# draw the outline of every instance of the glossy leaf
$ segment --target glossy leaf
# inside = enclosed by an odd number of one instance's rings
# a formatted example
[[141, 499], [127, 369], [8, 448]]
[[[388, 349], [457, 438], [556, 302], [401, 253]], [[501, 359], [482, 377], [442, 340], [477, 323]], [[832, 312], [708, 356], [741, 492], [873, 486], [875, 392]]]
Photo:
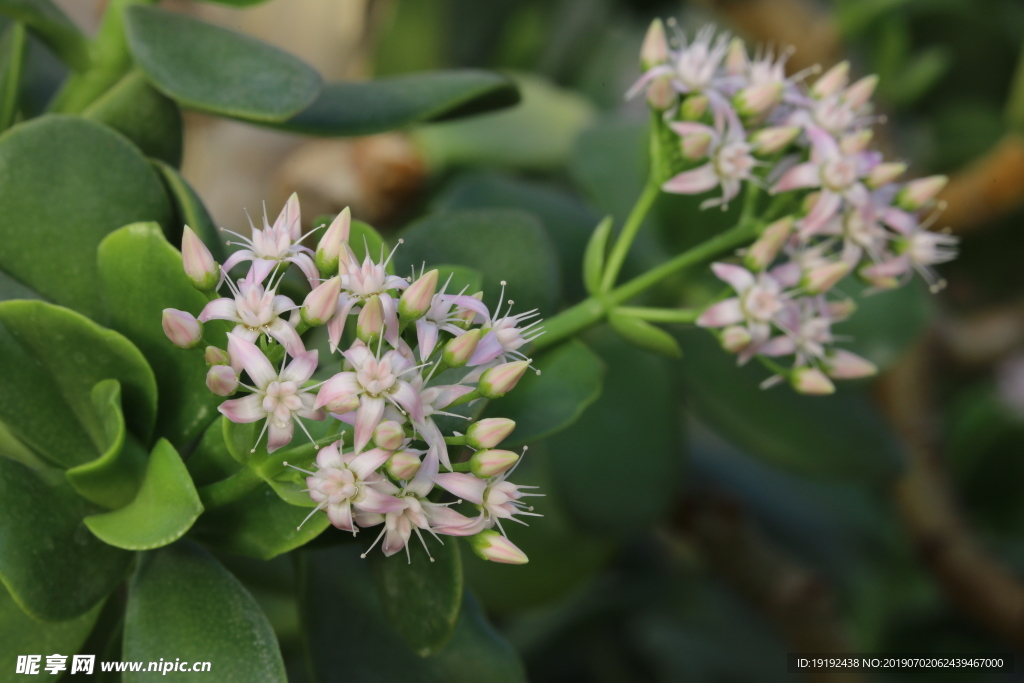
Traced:
[[120, 334], [102, 327], [73, 311], [39, 301], [7, 301], [0, 304], [0, 374], [4, 379], [4, 391], [0, 392], [0, 419], [17, 439], [49, 462], [65, 467], [71, 467], [93, 460], [106, 449], [108, 439], [103, 422], [90, 398], [93, 387], [106, 378], [120, 381], [126, 425], [141, 441], [147, 441], [152, 433], [156, 415], [156, 383], [152, 372], [139, 350]]
[[639, 348], [671, 358], [677, 359], [682, 358], [683, 353], [678, 343], [670, 334], [659, 327], [641, 319], [619, 313], [613, 310], [608, 317], [609, 324], [621, 337]]
[[136, 5], [125, 9], [128, 42], [135, 60], [156, 88], [185, 107], [219, 115], [264, 122], [284, 121], [309, 105], [318, 95], [322, 86], [321, 79], [314, 69], [299, 59], [254, 38], [180, 14], [145, 6]]
[[[97, 257], [104, 296], [109, 305], [114, 328], [126, 335], [144, 354], [154, 369], [160, 397], [156, 434], [169, 438], [176, 448], [182, 448], [200, 435], [203, 429], [218, 416], [216, 408], [223, 399], [212, 394], [205, 386], [207, 370], [202, 347], [185, 351], [172, 345], [163, 331], [161, 320], [163, 308], [174, 308], [198, 315], [208, 300], [192, 286], [183, 271], [181, 255], [165, 239], [159, 226], [154, 223], [137, 223], [124, 227], [108, 236], [100, 245]], [[226, 349], [226, 325], [218, 320], [204, 325], [204, 338], [208, 343]]]
[[174, 167], [158, 159], [150, 159], [151, 163], [162, 179], [172, 202], [175, 212], [175, 218], [171, 221], [169, 230], [164, 233], [171, 245], [180, 250], [183, 231], [183, 226], [187, 225], [196, 232], [210, 250], [214, 257], [219, 262], [226, 260], [226, 251], [224, 242], [205, 206], [192, 187]]
[[0, 585], [0, 639], [5, 645], [0, 651], [0, 670], [11, 676], [16, 670], [18, 656], [26, 654], [76, 653], [85, 641], [93, 627], [102, 608], [102, 603], [76, 618], [52, 624], [42, 623], [26, 615], [18, 606], [4, 588]]
[[68, 65], [77, 70], [85, 68], [90, 62], [88, 42], [86, 38], [72, 21], [50, 0], [0, 0], [0, 14], [24, 23], [46, 43], [48, 47]]
[[447, 643], [458, 620], [464, 591], [461, 556], [455, 538], [431, 549], [430, 555], [413, 537], [408, 542], [409, 559], [405, 563], [376, 552], [371, 556], [376, 581], [385, 615], [413, 651], [423, 657], [436, 653]]
[[850, 338], [842, 346], [869, 359], [883, 371], [891, 366], [920, 339], [927, 329], [934, 310], [934, 300], [923, 281], [915, 280], [898, 289], [855, 298], [857, 309], [849, 319], [833, 326], [835, 334]]
[[516, 310], [522, 312], [538, 307], [544, 316], [553, 311], [560, 297], [560, 281], [555, 250], [541, 223], [532, 215], [522, 211], [502, 209], [446, 212], [429, 216], [413, 224], [402, 233], [405, 243], [395, 252], [396, 272], [403, 273], [425, 262], [428, 268], [436, 264], [457, 264], [474, 268], [483, 274], [484, 299], [493, 311], [502, 290], [501, 281], [507, 281], [506, 297], [516, 301]]
[[673, 363], [639, 350], [603, 329], [586, 337], [607, 366], [603, 392], [571, 427], [556, 434], [545, 442], [554, 481], [566, 511], [572, 519], [587, 529], [604, 533], [625, 534], [650, 525], [666, 513], [682, 483], [683, 456], [678, 407], [674, 399], [670, 377]]
[[78, 493], [90, 501], [107, 508], [123, 507], [134, 499], [141, 484], [146, 467], [147, 453], [126, 430], [122, 411], [120, 385], [117, 380], [109, 379], [99, 382], [93, 389], [91, 395], [93, 405], [102, 424], [106, 439], [103, 451], [99, 457], [91, 461], [67, 470], [66, 477]]
[[94, 507], [76, 494], [60, 473], [49, 470], [34, 472], [22, 464], [6, 458], [0, 458], [0, 578], [20, 607], [31, 616], [44, 621], [62, 621], [79, 617], [94, 608], [124, 577], [132, 558], [131, 554], [106, 544], [92, 536], [82, 522], [82, 517], [95, 511]]
[[[203, 549], [186, 541], [145, 554], [130, 582], [125, 622], [123, 656], [125, 660], [156, 661], [160, 659], [210, 662], [210, 670], [218, 680], [258, 683], [284, 683], [287, 679], [277, 640], [266, 617], [252, 596], [233, 575]], [[160, 672], [126, 673], [122, 679], [127, 683], [166, 680]]]
[[0, 228], [0, 268], [47, 299], [103, 321], [105, 313], [95, 262], [96, 248], [106, 234], [136, 220], [153, 220], [165, 225], [170, 217], [170, 207], [161, 183], [137, 149], [122, 136], [103, 125], [77, 117], [49, 115], [20, 124], [0, 136], [0, 203], [7, 215]]
[[279, 126], [284, 129], [317, 136], [348, 136], [367, 135], [410, 126], [421, 123], [466, 117], [512, 106], [519, 102], [519, 94], [515, 83], [504, 75], [478, 70], [456, 70], [407, 74], [366, 82], [344, 82], [327, 84], [312, 104]]
[[130, 550], [148, 550], [168, 545], [185, 534], [204, 510], [188, 471], [174, 447], [166, 439], [160, 439], [150, 455], [143, 481], [135, 499], [127, 505], [111, 512], [86, 517], [84, 521], [93, 534], [110, 545]]
[[133, 70], [86, 108], [82, 113], [84, 117], [104, 124], [116, 130], [133, 142], [143, 154], [163, 161], [176, 167], [181, 163], [183, 140], [183, 124], [180, 110], [174, 102], [151, 86], [141, 71]]
[[233, 458], [225, 443], [223, 423], [227, 419], [220, 415], [205, 431], [200, 440], [186, 460], [186, 465], [193, 480], [197, 486], [201, 486], [225, 479], [241, 469], [242, 465]]
[[7, 129], [15, 120], [17, 116], [25, 63], [27, 44], [26, 33], [24, 25], [20, 23], [14, 23], [5, 30], [0, 38], [0, 131]]
[[743, 368], [736, 367], [734, 356], [720, 349], [713, 337], [704, 330], [691, 329], [676, 335], [687, 352], [686, 360], [673, 365], [685, 387], [690, 405], [698, 417], [722, 436], [750, 454], [775, 466], [801, 475], [884, 485], [900, 472], [904, 455], [895, 437], [861, 390], [840, 384], [836, 394], [824, 397], [798, 395], [785, 385], [762, 391], [758, 385], [769, 374], [754, 362]]
[[485, 417], [504, 417], [516, 421], [515, 431], [502, 443], [502, 448], [511, 448], [546, 438], [572, 425], [601, 394], [606, 364], [580, 340], [574, 339], [541, 354], [532, 362], [540, 374], [528, 371], [513, 390], [505, 396], [489, 403], [485, 411]]

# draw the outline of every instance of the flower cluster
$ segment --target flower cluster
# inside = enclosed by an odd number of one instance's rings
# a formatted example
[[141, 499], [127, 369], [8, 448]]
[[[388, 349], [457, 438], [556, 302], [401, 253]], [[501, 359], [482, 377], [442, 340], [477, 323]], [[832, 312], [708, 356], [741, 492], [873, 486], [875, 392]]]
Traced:
[[[422, 534], [466, 536], [479, 556], [498, 562], [525, 563], [528, 558], [506, 538], [501, 522], [535, 514], [523, 499], [536, 494], [506, 480], [520, 459], [520, 454], [496, 448], [514, 429], [514, 421], [500, 418], [473, 420], [464, 433], [443, 433], [440, 416], [462, 417], [451, 409], [481, 399], [498, 398], [514, 388], [532, 362], [519, 350], [539, 334], [535, 311], [511, 315], [511, 301], [504, 313], [488, 310], [481, 293], [447, 292], [450, 281], [440, 286], [437, 269], [404, 279], [387, 271], [390, 258], [374, 260], [368, 252], [360, 261], [349, 244], [351, 221], [348, 208], [328, 226], [315, 251], [302, 245], [299, 202], [293, 194], [275, 222], [253, 230], [222, 267], [187, 225], [182, 240], [184, 270], [193, 284], [211, 299], [198, 316], [172, 309], [164, 310], [163, 326], [170, 340], [182, 349], [203, 345], [203, 323], [220, 319], [235, 324], [225, 349], [206, 345], [207, 387], [218, 396], [244, 395], [224, 401], [218, 410], [235, 423], [264, 422], [257, 444], [266, 436], [268, 453], [289, 445], [297, 425], [306, 432], [302, 419], [341, 421], [339, 439], [318, 451], [315, 471], [302, 470], [316, 511], [324, 510], [335, 527], [356, 533], [359, 528], [383, 525], [377, 540], [387, 556], [405, 549], [413, 532], [426, 547]], [[318, 367], [318, 350], [306, 350], [301, 334], [311, 327], [326, 324], [332, 354], [340, 351], [342, 370], [319, 384], [310, 380]], [[311, 287], [301, 306], [277, 292], [285, 272], [293, 264], [300, 269]], [[466, 515], [439, 501], [446, 491], [474, 508]], [[450, 444], [472, 449], [467, 462], [452, 463]], [[245, 277], [233, 283], [227, 269], [246, 262], [251, 264]], [[217, 290], [226, 283], [229, 296], [218, 297]]]
[[[717, 195], [705, 200], [701, 207], [726, 206], [748, 186], [747, 202], [752, 216], [763, 189], [773, 198], [757, 225], [759, 237], [739, 253], [741, 264], [714, 263], [713, 273], [731, 287], [735, 294], [708, 307], [696, 324], [718, 330], [723, 346], [745, 362], [756, 355], [778, 371], [769, 384], [788, 378], [797, 390], [807, 393], [832, 393], [832, 381], [874, 374], [874, 365], [856, 355], [833, 347], [832, 325], [852, 313], [852, 301], [834, 296], [837, 284], [851, 274], [873, 291], [899, 287], [917, 270], [935, 292], [944, 285], [931, 268], [956, 257], [956, 238], [929, 230], [941, 207], [935, 199], [947, 180], [937, 175], [905, 183], [896, 182], [906, 169], [906, 164], [886, 161], [869, 147], [875, 120], [870, 100], [878, 80], [872, 75], [850, 83], [848, 62], [836, 65], [807, 86], [805, 80], [816, 68], [787, 77], [785, 66], [789, 54], [760, 51], [751, 56], [741, 40], [705, 27], [690, 41], [680, 31], [670, 44], [661, 21], [653, 22], [640, 53], [645, 72], [630, 94], [645, 91], [649, 105], [678, 136], [677, 167], [661, 187], [665, 192], [697, 195], [714, 191]], [[792, 356], [793, 369], [783, 369], [769, 358]]]

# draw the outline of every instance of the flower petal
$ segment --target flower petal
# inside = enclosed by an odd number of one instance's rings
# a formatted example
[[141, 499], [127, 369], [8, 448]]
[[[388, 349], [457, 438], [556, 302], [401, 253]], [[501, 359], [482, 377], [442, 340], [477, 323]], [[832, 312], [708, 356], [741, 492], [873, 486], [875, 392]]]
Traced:
[[373, 398], [364, 394], [360, 399], [360, 405], [356, 414], [354, 445], [355, 452], [360, 453], [372, 437], [374, 431], [380, 422], [384, 412], [385, 402], [384, 398]]
[[487, 486], [487, 482], [470, 474], [451, 472], [447, 473], [440, 473], [434, 476], [434, 482], [454, 495], [470, 502], [478, 504], [483, 504], [483, 495]]
[[238, 322], [239, 318], [235, 301], [228, 298], [220, 298], [209, 302], [203, 309], [197, 319], [201, 322], [207, 322], [212, 319], [228, 320]]
[[278, 449], [288, 445], [292, 440], [294, 433], [294, 422], [289, 420], [281, 426], [276, 426], [272, 421], [268, 429], [268, 441], [267, 452], [271, 453]]
[[770, 190], [772, 194], [798, 189], [817, 187], [821, 185], [821, 179], [818, 165], [811, 163], [799, 164], [788, 170]]
[[277, 379], [277, 374], [267, 358], [260, 349], [250, 342], [232, 333], [228, 333], [228, 353], [232, 360], [239, 362], [259, 389], [263, 389], [271, 382]]
[[294, 355], [293, 360], [285, 367], [280, 376], [280, 381], [292, 381], [300, 384], [306, 382], [316, 370], [318, 362], [318, 351], [315, 349], [310, 351], [301, 353]]
[[662, 185], [662, 191], [679, 194], [698, 194], [710, 190], [719, 184], [719, 179], [712, 164], [708, 163], [694, 169], [682, 173], [671, 178]]
[[256, 394], [251, 394], [245, 397], [225, 401], [218, 406], [219, 412], [232, 422], [239, 423], [249, 423], [257, 421], [267, 416], [266, 412], [262, 409], [262, 398]]
[[347, 466], [361, 479], [365, 479], [379, 468], [390, 457], [391, 453], [380, 448], [373, 448], [362, 453], [353, 459]]
[[716, 262], [711, 264], [711, 268], [716, 276], [727, 283], [738, 293], [742, 293], [755, 283], [755, 278], [753, 274], [744, 267], [726, 263]]
[[745, 317], [740, 304], [740, 300], [734, 297], [720, 302], [713, 305], [703, 312], [694, 323], [702, 327], [721, 327], [741, 322]]

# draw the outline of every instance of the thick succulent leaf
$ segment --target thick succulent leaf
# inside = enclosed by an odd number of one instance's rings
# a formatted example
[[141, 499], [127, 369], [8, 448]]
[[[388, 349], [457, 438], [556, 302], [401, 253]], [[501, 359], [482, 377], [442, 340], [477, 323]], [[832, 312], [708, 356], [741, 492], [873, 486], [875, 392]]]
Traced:
[[163, 161], [176, 167], [181, 163], [183, 140], [183, 124], [180, 110], [175, 102], [152, 87], [141, 71], [133, 70], [86, 108], [81, 115], [86, 118], [103, 123], [119, 132], [133, 142], [143, 154]]
[[225, 443], [223, 423], [227, 419], [220, 415], [205, 431], [199, 442], [188, 456], [186, 461], [186, 465], [193, 480], [198, 487], [225, 479], [241, 469], [241, 464], [233, 458]]
[[[835, 334], [850, 338], [842, 343], [844, 347], [869, 359], [883, 371], [893, 365], [901, 356], [917, 342], [926, 331], [934, 310], [934, 300], [923, 281], [915, 280], [907, 285], [896, 290], [855, 298], [857, 309], [849, 319], [834, 326]], [[837, 287], [845, 291], [855, 291], [860, 288], [851, 282], [851, 288], [844, 288], [842, 283]]]
[[88, 41], [74, 23], [50, 0], [0, 0], [0, 14], [24, 23], [49, 46], [51, 50], [69, 66], [77, 70], [85, 68], [90, 62]]
[[44, 621], [63, 621], [79, 617], [94, 608], [122, 579], [128, 570], [132, 554], [105, 544], [92, 536], [82, 522], [83, 517], [96, 511], [94, 507], [76, 494], [60, 472], [49, 470], [34, 472], [22, 464], [6, 458], [0, 458], [0, 579], [21, 608], [31, 616]]
[[540, 374], [528, 371], [513, 390], [503, 397], [489, 402], [484, 417], [504, 417], [516, 421], [515, 431], [502, 444], [503, 448], [515, 447], [545, 438], [571, 426], [601, 394], [606, 364], [580, 340], [573, 339], [541, 354], [532, 362]]
[[[161, 318], [163, 308], [174, 308], [198, 315], [208, 300], [191, 285], [184, 272], [180, 253], [167, 242], [159, 226], [154, 223], [137, 223], [124, 227], [108, 236], [100, 245], [97, 258], [104, 297], [109, 305], [113, 326], [136, 344], [154, 368], [160, 399], [156, 433], [169, 439], [176, 448], [182, 448], [196, 438], [218, 415], [216, 408], [223, 399], [212, 394], [205, 386], [207, 370], [202, 348], [183, 350], [172, 345], [163, 332]], [[226, 323], [212, 321], [204, 326], [205, 342], [226, 349]]]
[[381, 553], [373, 553], [372, 558], [374, 574], [385, 615], [413, 652], [423, 657], [437, 653], [449, 640], [459, 617], [464, 589], [461, 557], [456, 539], [452, 538], [443, 544], [432, 548], [430, 554], [411, 537], [408, 545], [409, 557], [405, 563], [399, 557], [386, 557]]
[[25, 27], [20, 23], [14, 23], [5, 29], [0, 39], [0, 131], [7, 129], [14, 121], [17, 116], [27, 48], [27, 41]]
[[[467, 593], [450, 641], [433, 656], [417, 657], [387, 620], [367, 562], [359, 557], [360, 547], [341, 546], [328, 549], [304, 552], [301, 556], [301, 612], [308, 640], [311, 667], [316, 680], [325, 682], [368, 683], [393, 680], [405, 683], [476, 683], [483, 680], [496, 683], [518, 683], [526, 680], [523, 667], [511, 646], [487, 623], [476, 601]], [[404, 558], [392, 557], [384, 562], [405, 564]]]
[[5, 218], [0, 227], [0, 269], [49, 300], [82, 312], [102, 322], [106, 314], [95, 264], [96, 247], [108, 233], [136, 220], [153, 220], [166, 225], [171, 215], [170, 205], [159, 179], [136, 148], [122, 136], [101, 124], [78, 117], [49, 115], [20, 124], [0, 136], [0, 206], [4, 206]]
[[[266, 617], [253, 597], [235, 577], [203, 549], [187, 541], [144, 554], [130, 583], [125, 621], [123, 659], [141, 661], [174, 660], [210, 662], [210, 670], [219, 681], [253, 683], [284, 683], [287, 679], [277, 639]], [[143, 672], [123, 675], [125, 683], [167, 680], [160, 672]]]
[[677, 334], [681, 344], [687, 351], [687, 360], [673, 365], [685, 387], [689, 404], [698, 417], [725, 438], [754, 456], [775, 466], [801, 475], [884, 485], [899, 473], [903, 463], [903, 452], [893, 433], [870, 403], [862, 388], [840, 386], [836, 394], [824, 397], [799, 395], [785, 385], [764, 391], [758, 386], [769, 374], [755, 363], [738, 369], [734, 356], [723, 351], [706, 330], [691, 329]]
[[521, 312], [536, 308], [544, 315], [551, 313], [560, 299], [560, 282], [556, 250], [540, 221], [533, 215], [522, 211], [503, 209], [445, 212], [429, 216], [413, 224], [402, 233], [405, 243], [395, 252], [396, 272], [405, 273], [425, 262], [428, 268], [436, 264], [456, 264], [471, 267], [483, 273], [484, 301], [494, 310], [502, 290], [501, 281], [507, 281], [506, 298], [516, 300], [515, 310]]
[[157, 400], [156, 383], [152, 371], [137, 348], [117, 332], [103, 328], [78, 313], [39, 301], [7, 301], [0, 304], [0, 374], [4, 379], [4, 391], [0, 392], [0, 419], [17, 439], [47, 461], [67, 468], [91, 461], [106, 450], [108, 439], [103, 422], [90, 398], [93, 387], [106, 378], [120, 381], [125, 421], [128, 429], [145, 443], [150, 439], [155, 421]]
[[147, 453], [126, 430], [122, 411], [120, 385], [117, 380], [109, 379], [98, 383], [92, 390], [92, 401], [102, 425], [106, 439], [105, 449], [98, 458], [68, 470], [65, 475], [78, 493], [90, 501], [107, 508], [119, 508], [133, 500], [142, 482], [146, 467]]
[[170, 197], [175, 211], [175, 218], [171, 221], [169, 230], [164, 233], [169, 243], [180, 251], [184, 225], [189, 226], [204, 242], [218, 262], [226, 261], [226, 248], [217, 228], [203, 203], [191, 186], [174, 167], [158, 159], [150, 159], [151, 163], [162, 179]]
[[465, 117], [508, 107], [519, 103], [519, 94], [515, 83], [507, 77], [496, 73], [478, 70], [454, 70], [402, 75], [368, 82], [344, 82], [327, 84], [311, 105], [278, 126], [284, 129], [317, 136], [352, 136], [373, 134], [420, 123]]
[[456, 294], [463, 293], [471, 295], [482, 290], [483, 282], [483, 275], [478, 270], [464, 266], [442, 264], [433, 266], [439, 271], [438, 284], [438, 291], [447, 284], [444, 291], [448, 294]]
[[582, 274], [584, 285], [588, 294], [595, 295], [600, 291], [605, 265], [605, 261], [608, 249], [609, 239], [614, 222], [612, 216], [606, 216], [597, 226], [588, 242], [584, 253], [582, 267]]
[[666, 513], [682, 482], [682, 436], [679, 429], [680, 411], [673, 397], [671, 381], [671, 362], [639, 350], [603, 329], [586, 337], [607, 366], [602, 394], [572, 426], [556, 434], [545, 442], [554, 481], [567, 514], [582, 527], [603, 533], [626, 534], [650, 525]]
[[177, 451], [166, 439], [160, 439], [150, 455], [142, 484], [134, 500], [122, 508], [109, 512], [86, 517], [84, 521], [93, 534], [110, 545], [130, 550], [149, 550], [170, 544], [185, 534], [202, 512], [203, 508], [191, 478]]
[[145, 6], [136, 5], [126, 9], [126, 31], [130, 48], [137, 63], [156, 88], [185, 107], [225, 116], [260, 122], [275, 122], [287, 120], [314, 101], [321, 90], [322, 82], [315, 70], [301, 60], [257, 39], [180, 14]]
[[75, 618], [57, 623], [42, 623], [28, 616], [22, 611], [4, 588], [0, 585], [0, 639], [5, 645], [0, 651], [0, 670], [10, 677], [16, 669], [18, 656], [26, 654], [77, 653], [92, 629], [102, 608], [102, 603], [81, 615]]

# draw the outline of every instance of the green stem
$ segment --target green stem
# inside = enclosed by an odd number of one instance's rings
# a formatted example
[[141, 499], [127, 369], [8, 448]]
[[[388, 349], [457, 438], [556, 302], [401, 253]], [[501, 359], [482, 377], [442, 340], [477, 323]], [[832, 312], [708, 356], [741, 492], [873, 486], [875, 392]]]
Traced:
[[631, 211], [617, 239], [607, 262], [601, 285], [601, 291], [606, 292], [611, 290], [633, 242], [647, 214], [660, 193], [660, 185], [652, 174], [644, 188], [643, 192]]
[[258, 487], [264, 481], [252, 468], [245, 467], [229, 477], [220, 481], [201, 487], [197, 491], [204, 508], [208, 510], [213, 508], [220, 507], [240, 499]]
[[701, 313], [701, 309], [673, 309], [638, 307], [616, 307], [616, 313], [652, 322], [673, 323], [693, 323]]

